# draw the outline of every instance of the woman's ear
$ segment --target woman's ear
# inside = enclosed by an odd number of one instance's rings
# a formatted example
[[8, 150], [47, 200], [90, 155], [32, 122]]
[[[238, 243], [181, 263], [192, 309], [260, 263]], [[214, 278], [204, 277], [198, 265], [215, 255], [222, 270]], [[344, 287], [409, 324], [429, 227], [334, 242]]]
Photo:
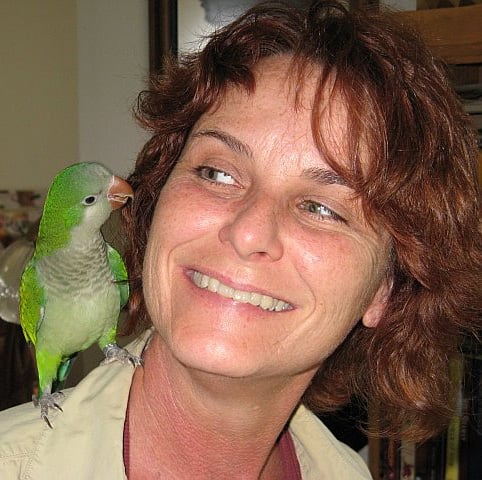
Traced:
[[375, 328], [378, 324], [384, 313], [386, 305], [391, 289], [391, 282], [385, 280], [380, 286], [374, 297], [369, 305], [366, 310], [362, 318], [362, 322], [365, 327], [370, 328]]

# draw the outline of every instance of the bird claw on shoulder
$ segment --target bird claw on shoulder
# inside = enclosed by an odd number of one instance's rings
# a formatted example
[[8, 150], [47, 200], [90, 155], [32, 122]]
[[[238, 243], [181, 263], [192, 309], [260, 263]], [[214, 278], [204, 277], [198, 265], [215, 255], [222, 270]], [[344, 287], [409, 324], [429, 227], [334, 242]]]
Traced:
[[40, 406], [40, 416], [47, 424], [51, 429], [53, 428], [49, 418], [48, 413], [49, 409], [56, 409], [60, 411], [63, 411], [58, 403], [60, 399], [64, 397], [64, 394], [61, 392], [55, 392], [53, 393], [44, 393], [41, 398], [34, 396], [32, 398], [33, 403], [35, 407]]
[[143, 365], [143, 361], [140, 357], [133, 355], [123, 348], [118, 346], [118, 345], [113, 343], [107, 345], [103, 350], [105, 358], [101, 363], [101, 365], [106, 365], [117, 361], [123, 364], [129, 364], [135, 367]]

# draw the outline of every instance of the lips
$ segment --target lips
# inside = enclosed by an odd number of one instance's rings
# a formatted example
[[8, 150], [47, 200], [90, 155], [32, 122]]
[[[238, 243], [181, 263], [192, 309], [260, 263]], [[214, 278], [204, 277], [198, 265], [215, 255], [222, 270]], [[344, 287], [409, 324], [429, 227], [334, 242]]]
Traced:
[[267, 311], [275, 312], [279, 312], [292, 309], [291, 305], [283, 300], [259, 293], [235, 289], [222, 283], [217, 279], [201, 273], [195, 270], [192, 276], [193, 283], [200, 288], [205, 289], [218, 294], [226, 298], [232, 299], [240, 303], [247, 303]]

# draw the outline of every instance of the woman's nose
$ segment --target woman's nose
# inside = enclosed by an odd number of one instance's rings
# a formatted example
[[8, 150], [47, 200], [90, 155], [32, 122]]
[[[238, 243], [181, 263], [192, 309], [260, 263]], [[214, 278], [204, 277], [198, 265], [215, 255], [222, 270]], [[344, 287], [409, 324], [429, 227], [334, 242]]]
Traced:
[[232, 216], [224, 226], [219, 230], [219, 238], [223, 243], [229, 242], [241, 258], [248, 260], [260, 260], [275, 261], [280, 259], [283, 254], [283, 246], [279, 233], [279, 209], [276, 204], [276, 200], [267, 196], [258, 195], [258, 196], [240, 204], [238, 209], [234, 211]]

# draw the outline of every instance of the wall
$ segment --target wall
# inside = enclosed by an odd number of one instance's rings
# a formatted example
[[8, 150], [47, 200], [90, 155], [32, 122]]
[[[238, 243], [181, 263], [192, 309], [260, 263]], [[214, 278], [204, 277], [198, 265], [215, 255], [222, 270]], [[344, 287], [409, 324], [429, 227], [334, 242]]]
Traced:
[[131, 108], [137, 94], [144, 87], [148, 66], [147, 0], [27, 0], [0, 2], [0, 185], [0, 189], [46, 188], [57, 171], [69, 164], [79, 161], [100, 161], [123, 176], [131, 170], [135, 157], [145, 138], [132, 119]]
[[137, 127], [132, 117], [131, 110], [139, 91], [145, 87], [148, 70], [148, 0], [77, 0], [78, 30], [79, 133], [79, 157], [81, 161], [97, 161], [105, 164], [118, 174], [125, 175], [132, 169], [135, 158], [146, 138], [145, 134]]
[[76, 161], [78, 152], [76, 22], [75, 2], [71, 1], [57, 0], [0, 1], [0, 188], [18, 188], [43, 187], [48, 184], [53, 173], [64, 165]]
[[[0, 189], [46, 188], [57, 171], [69, 164], [79, 161], [100, 161], [119, 174], [126, 175], [131, 169], [137, 153], [146, 138], [132, 120], [131, 109], [138, 92], [144, 88], [148, 67], [147, 0], [23, 0], [0, 2]], [[199, 0], [179, 0], [179, 40], [182, 49], [195, 47], [199, 34], [209, 33], [214, 27], [206, 22]], [[400, 7], [400, 0], [385, 0], [393, 6]]]

